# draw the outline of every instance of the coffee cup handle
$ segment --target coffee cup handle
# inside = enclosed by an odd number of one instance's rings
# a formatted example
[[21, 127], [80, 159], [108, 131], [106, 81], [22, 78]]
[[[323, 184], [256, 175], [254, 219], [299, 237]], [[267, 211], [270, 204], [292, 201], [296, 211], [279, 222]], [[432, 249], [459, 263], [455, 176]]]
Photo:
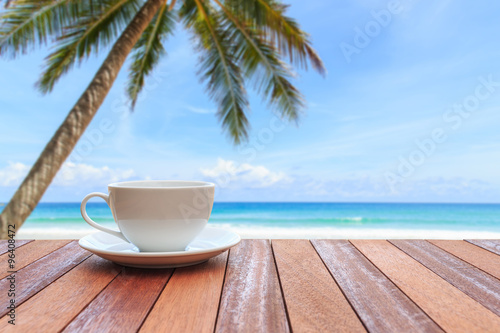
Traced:
[[88, 224], [97, 229], [115, 236], [129, 243], [129, 242], [122, 233], [102, 226], [93, 221], [88, 215], [86, 211], [86, 205], [89, 199], [93, 197], [99, 197], [105, 200], [109, 207], [109, 196], [106, 194], [97, 192], [93, 192], [85, 196], [81, 204], [81, 214], [83, 218]]

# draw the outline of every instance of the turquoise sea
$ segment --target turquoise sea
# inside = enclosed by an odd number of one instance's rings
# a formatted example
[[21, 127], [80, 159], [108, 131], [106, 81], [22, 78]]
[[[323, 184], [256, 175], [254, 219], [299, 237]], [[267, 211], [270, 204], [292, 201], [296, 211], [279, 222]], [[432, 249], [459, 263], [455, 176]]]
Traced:
[[[433, 204], [411, 203], [229, 203], [215, 202], [209, 224], [215, 226], [233, 229], [248, 237], [287, 237], [305, 238], [320, 237], [334, 237], [387, 238], [391, 237], [406, 238], [456, 238], [469, 237], [477, 235], [486, 238], [500, 236], [500, 204]], [[40, 203], [23, 226], [21, 234], [40, 235], [46, 238], [69, 236], [73, 237], [91, 232], [93, 229], [84, 222], [80, 214], [80, 203]], [[108, 226], [115, 226], [109, 207], [104, 203], [88, 203], [87, 208], [88, 214], [96, 221]]]

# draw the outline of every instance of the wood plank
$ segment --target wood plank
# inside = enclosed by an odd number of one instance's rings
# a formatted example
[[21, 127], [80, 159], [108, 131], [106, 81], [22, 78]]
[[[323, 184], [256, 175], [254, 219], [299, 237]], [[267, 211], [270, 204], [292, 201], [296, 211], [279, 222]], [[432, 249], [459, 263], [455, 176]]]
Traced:
[[500, 240], [480, 240], [474, 239], [476, 240], [465, 240], [468, 242], [478, 246], [489, 251], [494, 253], [498, 255], [500, 255]]
[[345, 240], [311, 240], [312, 243], [332, 275], [363, 322], [368, 331], [373, 332], [443, 332], [433, 321], [386, 277], [350, 243]]
[[171, 275], [173, 271], [172, 269], [158, 269], [150, 270], [124, 267], [119, 275], [62, 331], [65, 332], [116, 332], [119, 327], [126, 331], [135, 332], [139, 329], [151, 308], [157, 299]]
[[[0, 255], [4, 254], [5, 253], [9, 250], [8, 245], [8, 240], [0, 240]], [[34, 240], [17, 240], [16, 238], [15, 242], [16, 250], [24, 245], [25, 245], [33, 241]]]
[[216, 326], [216, 332], [271, 332], [275, 333], [284, 332], [289, 332], [289, 327], [274, 260], [269, 240], [243, 240], [230, 250], [228, 264]]
[[205, 263], [193, 266], [176, 269], [173, 275], [158, 299], [140, 330], [142, 332], [212, 332], [214, 331], [224, 278], [226, 268], [227, 256], [227, 251]]
[[[18, 314], [15, 326], [7, 325], [6, 318], [2, 318], [0, 324], [0, 331], [11, 332], [58, 332], [71, 322], [71, 320], [87, 306], [120, 272], [121, 267], [108, 261], [94, 255], [87, 259], [63, 276], [35, 295], [16, 310]], [[118, 330], [119, 331], [126, 330], [126, 327]]]
[[272, 240], [272, 246], [276, 262], [292, 331], [297, 332], [366, 332], [365, 328], [350, 305], [309, 241], [305, 240]]
[[[40, 259], [18, 271], [15, 275], [16, 281], [16, 305], [19, 305], [28, 299], [64, 274], [85, 259], [90, 256], [89, 252], [79, 247], [78, 242], [74, 241], [65, 246]], [[0, 290], [7, 290], [10, 283], [7, 277], [0, 281]], [[7, 294], [3, 292], [0, 296], [3, 305], [7, 300]], [[7, 310], [4, 306], [0, 310], [0, 316], [6, 315]]]
[[[34, 241], [19, 248], [16, 248], [15, 255], [15, 270], [19, 271], [19, 270], [54, 251], [66, 245], [72, 241], [68, 240], [53, 240], [49, 241], [45, 240], [40, 240], [38, 241]], [[0, 274], [0, 279], [1, 279], [9, 275], [8, 262], [8, 255], [11, 253], [6, 253], [0, 256], [0, 262], [2, 262], [5, 268]]]
[[431, 243], [467, 262], [499, 279], [500, 279], [500, 256], [482, 248], [462, 240], [427, 240]]
[[354, 245], [406, 294], [446, 331], [455, 332], [497, 332], [500, 325], [500, 318], [464, 293], [394, 246], [385, 240], [350, 240]]
[[424, 240], [392, 240], [390, 242], [426, 267], [457, 288], [496, 314], [500, 316], [500, 281], [488, 274]]

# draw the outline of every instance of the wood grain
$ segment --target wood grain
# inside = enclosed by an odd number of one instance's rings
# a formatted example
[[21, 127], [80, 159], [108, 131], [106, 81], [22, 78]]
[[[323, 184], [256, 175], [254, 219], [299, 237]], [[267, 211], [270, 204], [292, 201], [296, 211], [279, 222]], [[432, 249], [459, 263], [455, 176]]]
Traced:
[[131, 332], [135, 332], [139, 329], [152, 306], [157, 299], [171, 275], [173, 271], [172, 269], [139, 269], [124, 267], [119, 275], [62, 331], [65, 332], [113, 332], [117, 331], [117, 327], [122, 327]]
[[[76, 242], [55, 241], [27, 241], [16, 248], [16, 295], [17, 307], [16, 326], [8, 325], [5, 309], [0, 309], [0, 332], [110, 331], [123, 332], [140, 330], [144, 332], [235, 332], [323, 332], [338, 331], [353, 332], [367, 330], [371, 332], [437, 332], [443, 329], [450, 332], [497, 332], [500, 325], [499, 285], [500, 265], [500, 240], [442, 241], [395, 241], [337, 240], [273, 240], [272, 245], [266, 240], [244, 240], [230, 251], [200, 265], [173, 270], [148, 270], [123, 268], [81, 249]], [[0, 290], [7, 290], [11, 283], [5, 278], [0, 280]], [[7, 293], [1, 292], [0, 304], [8, 304]]]
[[331, 273], [358, 314], [369, 332], [441, 332], [442, 330], [420, 309], [351, 244], [345, 240], [313, 240], [311, 241]]
[[465, 240], [468, 242], [478, 246], [489, 251], [494, 253], [498, 255], [500, 255], [500, 240]]
[[226, 275], [215, 332], [271, 332], [276, 333], [289, 332], [289, 327], [270, 243], [268, 240], [244, 240], [230, 250]]
[[366, 332], [365, 328], [348, 302], [309, 241], [305, 240], [273, 240], [272, 245], [291, 326], [293, 332]]
[[390, 243], [383, 240], [352, 240], [351, 242], [374, 264], [433, 319], [446, 331], [455, 332], [497, 332], [500, 325], [500, 318], [471, 298]]
[[214, 331], [224, 278], [227, 259], [227, 252], [211, 259], [205, 263], [193, 266], [176, 269], [170, 280], [158, 299], [143, 325], [140, 332], [177, 332], [181, 333], [188, 332], [212, 332]]
[[[68, 244], [71, 240], [56, 240], [54, 241], [41, 240], [37, 241], [34, 241], [19, 248], [16, 248], [15, 253], [15, 270], [19, 270], [54, 251]], [[0, 272], [0, 279], [1, 279], [9, 275], [8, 262], [8, 257], [9, 253], [4, 253], [6, 254], [0, 255], [0, 260], [6, 269]]]
[[424, 240], [392, 240], [390, 242], [445, 280], [496, 314], [500, 316], [500, 281], [488, 274]]
[[[8, 245], [8, 240], [0, 240], [0, 255], [4, 254], [5, 253], [9, 250]], [[15, 242], [16, 250], [24, 245], [25, 245], [33, 241], [34, 240], [17, 240], [16, 238]]]
[[[121, 267], [96, 256], [92, 256], [35, 295], [17, 309], [18, 314], [15, 326], [8, 325], [4, 317], [0, 322], [0, 331], [11, 332], [58, 332], [71, 322], [72, 319], [79, 313], [117, 276], [121, 269]], [[116, 328], [116, 331], [127, 331], [126, 327]]]
[[[40, 259], [18, 271], [15, 276], [16, 280], [16, 304], [19, 305], [38, 292], [43, 289], [89, 256], [89, 252], [80, 248], [77, 242], [73, 241], [65, 246]], [[0, 281], [0, 290], [7, 290], [10, 283], [7, 277]], [[2, 293], [0, 297], [2, 304], [6, 304], [7, 297], [7, 293]], [[0, 310], [0, 316], [7, 314], [7, 308], [3, 307]]]
[[499, 279], [500, 279], [500, 256], [482, 248], [462, 240], [427, 240], [431, 243], [450, 253]]

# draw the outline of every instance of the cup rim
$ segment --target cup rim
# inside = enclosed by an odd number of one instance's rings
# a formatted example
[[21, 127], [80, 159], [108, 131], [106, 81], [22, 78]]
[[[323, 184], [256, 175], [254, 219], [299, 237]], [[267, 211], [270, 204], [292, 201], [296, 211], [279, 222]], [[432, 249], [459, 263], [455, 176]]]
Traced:
[[[204, 188], [215, 187], [214, 183], [203, 181], [195, 181], [173, 180], [137, 180], [131, 181], [117, 182], [109, 184], [107, 188], [133, 189], [160, 189], [164, 190], [169, 189], [183, 189]], [[156, 186], [146, 185], [149, 184], [159, 183], [160, 185], [165, 184], [165, 185], [172, 184], [180, 184], [176, 186]]]

